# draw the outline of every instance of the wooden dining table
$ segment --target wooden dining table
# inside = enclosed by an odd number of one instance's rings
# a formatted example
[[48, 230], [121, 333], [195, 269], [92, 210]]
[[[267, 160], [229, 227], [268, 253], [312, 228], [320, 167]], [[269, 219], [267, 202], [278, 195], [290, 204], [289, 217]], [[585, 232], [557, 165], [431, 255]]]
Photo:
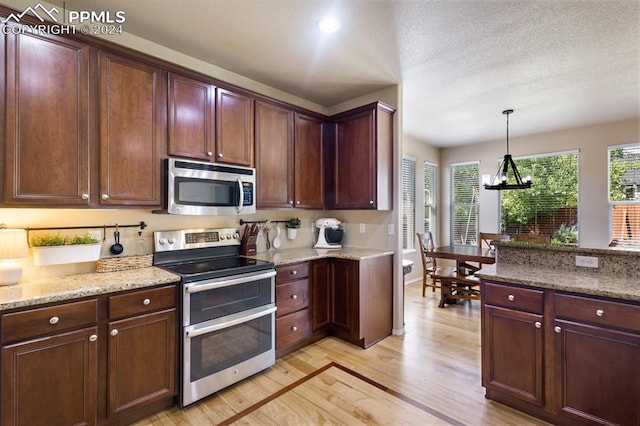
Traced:
[[[447, 272], [442, 275], [436, 275], [431, 278], [441, 281], [441, 296], [439, 307], [444, 308], [445, 304], [451, 304], [456, 303], [458, 299], [471, 300], [480, 300], [479, 280], [472, 274], [480, 269], [482, 264], [491, 264], [495, 263], [495, 251], [492, 249], [475, 246], [450, 245], [438, 247], [432, 250], [425, 250], [426, 256], [434, 258], [454, 260], [457, 264], [453, 273]], [[438, 270], [446, 270], [446, 268], [438, 268]]]

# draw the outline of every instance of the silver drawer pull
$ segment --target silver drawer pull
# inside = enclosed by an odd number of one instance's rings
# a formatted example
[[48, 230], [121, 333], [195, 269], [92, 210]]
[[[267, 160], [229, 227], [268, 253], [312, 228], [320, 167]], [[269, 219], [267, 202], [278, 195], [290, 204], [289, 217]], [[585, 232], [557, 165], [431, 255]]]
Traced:
[[604, 315], [604, 310], [600, 309], [597, 309], [596, 312], [596, 316], [601, 317], [605, 316]]
[[555, 326], [554, 328], [554, 332], [557, 333], [561, 333], [562, 330], [560, 326]]
[[54, 316], [49, 319], [49, 323], [53, 325], [57, 324], [59, 322], [59, 318], [56, 316]]
[[146, 298], [145, 298], [142, 303], [144, 303], [142, 304], [146, 306], [149, 305], [151, 303], [150, 299]]
[[117, 329], [112, 329], [110, 333], [111, 336], [115, 336], [119, 334], [117, 333], [119, 333]]
[[293, 326], [292, 325], [291, 330], [294, 332], [298, 331], [298, 327], [297, 326]]
[[89, 341], [94, 342], [98, 339], [98, 336], [94, 334], [89, 337]]
[[534, 324], [535, 328], [539, 328], [537, 329], [541, 328], [542, 325], [541, 322], [537, 321]]
[[508, 296], [508, 300], [510, 301], [514, 301], [515, 300], [515, 296], [513, 294], [509, 294]]
[[297, 270], [294, 270], [290, 272], [292, 276], [293, 275], [297, 275], [298, 271], [297, 273]]
[[295, 294], [294, 294], [290, 296], [292, 297], [291, 298], [295, 300], [296, 299], [299, 297]]

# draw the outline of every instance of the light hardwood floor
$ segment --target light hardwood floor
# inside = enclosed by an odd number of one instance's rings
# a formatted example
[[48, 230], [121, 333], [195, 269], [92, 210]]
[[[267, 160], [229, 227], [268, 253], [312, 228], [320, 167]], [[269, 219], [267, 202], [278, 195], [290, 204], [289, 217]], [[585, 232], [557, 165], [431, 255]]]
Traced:
[[[292, 387], [299, 380], [332, 362], [337, 363], [451, 419], [450, 424], [479, 425], [546, 425], [545, 423], [485, 398], [480, 376], [480, 303], [475, 301], [438, 309], [438, 293], [427, 292], [426, 298], [421, 297], [421, 282], [405, 286], [405, 335], [391, 336], [364, 351], [334, 338], [327, 338], [278, 360], [272, 368], [203, 400], [184, 410], [176, 408], [164, 411], [140, 422], [135, 425], [211, 425], [218, 424], [288, 386]], [[295, 417], [260, 415], [242, 417], [236, 424], [389, 424], [390, 419], [395, 424], [434, 424], [443, 422], [418, 409], [414, 419], [408, 421], [406, 413], [389, 416], [389, 411], [405, 409], [402, 404], [390, 405], [382, 401], [367, 405], [366, 412], [360, 406], [345, 418], [344, 406], [339, 417], [331, 417], [321, 413], [335, 411], [326, 407], [326, 402], [333, 400], [330, 391], [305, 381], [304, 395], [300, 397]], [[287, 393], [287, 399], [281, 401], [283, 407], [295, 405], [296, 395]], [[324, 403], [307, 403], [314, 399]]]

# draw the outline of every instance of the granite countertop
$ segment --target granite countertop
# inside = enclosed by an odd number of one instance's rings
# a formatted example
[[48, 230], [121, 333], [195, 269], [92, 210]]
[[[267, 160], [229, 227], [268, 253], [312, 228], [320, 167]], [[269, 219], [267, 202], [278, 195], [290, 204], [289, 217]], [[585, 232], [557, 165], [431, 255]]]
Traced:
[[346, 247], [339, 249], [323, 249], [303, 248], [289, 249], [261, 252], [251, 257], [261, 260], [273, 262], [277, 266], [325, 258], [335, 258], [359, 261], [370, 258], [392, 255], [394, 251], [373, 249]]
[[499, 264], [485, 265], [475, 275], [482, 279], [500, 282], [505, 282], [555, 290], [634, 301], [640, 301], [640, 284], [637, 278], [615, 277], [610, 275], [596, 274], [585, 272], [569, 272], [558, 269], [545, 268], [538, 266], [534, 266], [518, 264]]
[[14, 286], [0, 286], [0, 312], [12, 309], [99, 295], [108, 293], [154, 286], [162, 284], [172, 283], [180, 281], [180, 277], [157, 267], [149, 267], [133, 270], [114, 272], [81, 274], [24, 280]]

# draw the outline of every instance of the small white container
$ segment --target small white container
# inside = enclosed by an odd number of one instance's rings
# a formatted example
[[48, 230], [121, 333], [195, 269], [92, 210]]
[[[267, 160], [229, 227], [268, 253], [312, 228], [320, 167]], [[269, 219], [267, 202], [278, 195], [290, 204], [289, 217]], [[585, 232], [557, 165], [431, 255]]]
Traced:
[[34, 265], [42, 265], [63, 264], [96, 261], [100, 258], [102, 243], [94, 244], [65, 245], [55, 246], [50, 246], [32, 247], [33, 255]]

